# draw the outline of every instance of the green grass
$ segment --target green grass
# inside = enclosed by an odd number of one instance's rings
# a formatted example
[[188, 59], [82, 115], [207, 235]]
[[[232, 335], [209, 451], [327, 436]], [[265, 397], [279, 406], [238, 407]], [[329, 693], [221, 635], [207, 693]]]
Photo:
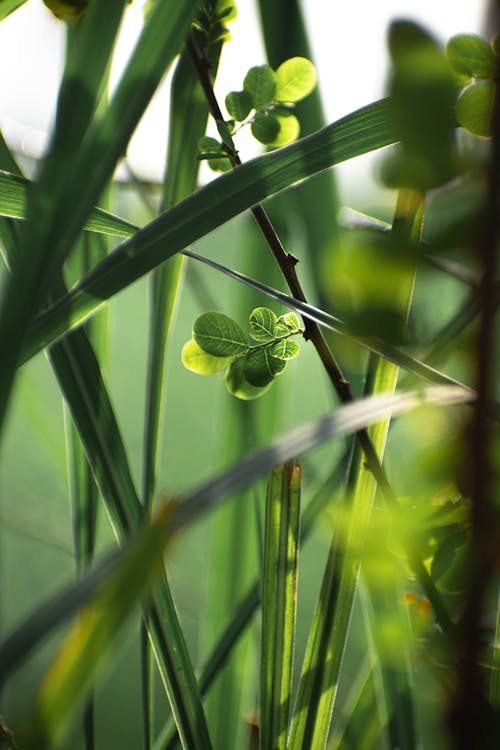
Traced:
[[[496, 52], [469, 36], [451, 44], [450, 61], [419, 26], [394, 22], [389, 34], [393, 71], [388, 96], [326, 126], [317, 90], [296, 106], [304, 134], [298, 141], [241, 164], [226, 126], [218, 125], [223, 143], [216, 155], [236, 167], [197, 189], [197, 149], [210, 113], [221, 120], [213, 86], [229, 20], [224, 0], [156, 2], [118, 87], [109, 100], [104, 83], [124, 4], [117, 0], [104, 11], [95, 0], [72, 30], [50, 149], [33, 182], [24, 178], [6, 142], [0, 138], [0, 348], [2, 363], [0, 378], [0, 523], [2, 612], [0, 622], [0, 746], [8, 748], [212, 748], [417, 750], [498, 746], [499, 722], [497, 554], [500, 528], [494, 492], [498, 489], [498, 354], [495, 349], [498, 299], [498, 192], [500, 108], [487, 123], [482, 109], [464, 123], [493, 133], [489, 162], [472, 136], [465, 161], [455, 134], [456, 68], [489, 81]], [[280, 375], [280, 362], [266, 360], [272, 388], [258, 388], [262, 370], [242, 366], [240, 391], [259, 398], [240, 401], [227, 390], [223, 376], [201, 377], [183, 367], [180, 354], [197, 318], [208, 311], [224, 313], [245, 329], [251, 310], [270, 306], [278, 317], [292, 311], [301, 316], [300, 352]], [[125, 187], [112, 182], [112, 173], [159, 82], [174, 62], [167, 158], [157, 218], [148, 189], [133, 178]], [[384, 184], [368, 205], [361, 197], [352, 208], [369, 213], [397, 199], [390, 225], [353, 213], [355, 228], [339, 227], [336, 210], [342, 201], [331, 166], [397, 143], [380, 154]], [[312, 54], [298, 3], [261, 3], [263, 34], [270, 65]], [[255, 74], [246, 96], [266, 106], [258, 81], [273, 78], [268, 67]], [[208, 319], [224, 353], [225, 329], [214, 315]], [[206, 358], [212, 344], [195, 329], [198, 344]], [[268, 358], [282, 351], [255, 339]], [[22, 3], [6, 2], [1, 19]]]

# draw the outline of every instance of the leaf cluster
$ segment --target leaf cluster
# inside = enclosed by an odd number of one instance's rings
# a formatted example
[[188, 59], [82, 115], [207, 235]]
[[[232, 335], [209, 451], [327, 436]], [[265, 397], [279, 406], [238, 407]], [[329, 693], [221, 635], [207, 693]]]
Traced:
[[449, 63], [456, 76], [461, 89], [455, 108], [456, 116], [458, 123], [472, 134], [483, 137], [491, 137], [491, 118], [499, 63], [500, 47], [500, 35], [496, 35], [489, 44], [479, 36], [471, 34], [459, 34], [449, 40], [446, 47], [446, 56]]
[[296, 140], [300, 133], [300, 122], [290, 109], [293, 105], [310, 94], [316, 84], [316, 72], [314, 66], [308, 59], [301, 57], [294, 57], [284, 61], [275, 71], [268, 64], [251, 67], [244, 78], [242, 90], [229, 92], [225, 100], [225, 105], [231, 119], [225, 122], [217, 121], [221, 142], [214, 138], [206, 137], [202, 138], [199, 144], [199, 158], [208, 160], [211, 168], [217, 171], [226, 171], [231, 168], [230, 156], [236, 152], [231, 138], [236, 131], [236, 123], [250, 124], [252, 134], [261, 143], [267, 146], [277, 147], [286, 145]]
[[203, 375], [210, 375], [225, 370], [225, 383], [229, 392], [240, 399], [247, 400], [257, 398], [267, 391], [274, 379], [284, 371], [287, 362], [299, 353], [300, 345], [289, 337], [301, 333], [297, 316], [290, 312], [278, 317], [273, 311], [265, 307], [257, 307], [251, 313], [248, 320], [250, 337], [258, 344], [249, 344], [247, 337], [239, 325], [231, 317], [219, 312], [208, 312], [197, 318], [193, 327], [193, 338], [184, 345], [181, 356], [184, 366], [193, 372]]

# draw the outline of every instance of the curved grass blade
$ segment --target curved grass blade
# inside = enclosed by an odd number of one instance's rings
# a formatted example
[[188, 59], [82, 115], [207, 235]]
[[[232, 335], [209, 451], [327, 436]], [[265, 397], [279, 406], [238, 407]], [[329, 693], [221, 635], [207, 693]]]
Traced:
[[[123, 444], [97, 361], [88, 340], [82, 331], [78, 331], [51, 349], [49, 355], [78, 431], [107, 508], [117, 539], [123, 543], [129, 533], [139, 526], [143, 518], [143, 510], [135, 490]], [[210, 742], [194, 674], [165, 573], [163, 573], [148, 613], [148, 627], [158, 665], [180, 736], [185, 747], [210, 748]]]
[[[0, 375], [0, 423], [2, 423], [26, 330], [52, 280], [57, 274], [103, 189], [157, 86], [179, 48], [196, 5], [195, 0], [165, 0], [155, 4], [112, 100], [102, 116], [95, 118], [85, 135], [81, 148], [79, 143], [95, 104], [95, 91], [90, 89], [103, 75], [96, 76], [98, 61], [101, 66], [114, 40], [114, 23], [118, 22], [124, 0], [114, 0], [106, 5], [105, 17], [100, 3], [94, 0], [84, 17], [78, 48], [71, 57], [71, 64], [61, 90], [55, 139], [37, 189], [30, 196], [29, 219], [24, 226], [21, 248], [22, 267], [6, 288], [2, 301], [0, 320], [0, 344], [3, 354], [3, 366]], [[73, 129], [68, 127], [80, 114], [83, 122], [76, 122]], [[96, 42], [102, 38], [105, 42], [102, 53]], [[38, 249], [35, 257], [30, 252], [35, 245]]]
[[381, 100], [359, 110], [316, 133], [278, 151], [258, 157], [216, 179], [142, 229], [113, 252], [62, 299], [36, 321], [31, 330], [22, 356], [23, 361], [67, 331], [80, 323], [109, 298], [158, 265], [226, 221], [277, 192], [302, 179], [343, 161], [395, 142], [398, 138], [391, 127], [388, 100]]
[[[260, 604], [261, 594], [261, 581], [256, 579], [236, 608], [231, 620], [213, 647], [201, 671], [198, 684], [200, 692], [203, 696], [208, 692], [215, 678], [226, 661], [236, 642], [250, 623], [252, 617]], [[331, 496], [344, 480], [349, 456], [349, 450], [344, 455], [315, 493], [304, 510], [301, 518], [300, 529], [300, 543], [304, 544], [308, 537], [318, 516]], [[153, 750], [171, 750], [175, 745], [175, 731], [169, 721], [164, 727], [158, 736], [155, 742]]]
[[47, 671], [37, 692], [34, 711], [26, 723], [26, 738], [21, 746], [40, 750], [51, 747], [61, 736], [73, 715], [87, 694], [94, 680], [97, 669], [108, 654], [124, 624], [135, 610], [162, 569], [164, 536], [160, 525], [152, 524], [126, 546], [118, 562], [100, 583], [91, 601], [84, 606]]
[[[15, 173], [10, 165], [9, 171], [0, 171], [0, 216], [15, 219], [25, 219], [28, 194], [34, 183], [28, 179]], [[114, 236], [125, 237], [131, 236], [139, 229], [135, 225], [122, 218], [100, 208], [94, 208], [91, 213], [83, 228], [90, 231]]]
[[[305, 655], [290, 731], [289, 746], [290, 750], [306, 747], [316, 750], [326, 747], [348, 633], [361, 565], [361, 560], [377, 486], [373, 475], [368, 471], [358, 450], [352, 468], [349, 485], [353, 488], [350, 522], [345, 539], [339, 540], [336, 533], [333, 538]], [[423, 198], [418, 194], [400, 191], [392, 235], [395, 243], [402, 241], [403, 246], [419, 241], [423, 214]], [[384, 360], [375, 361], [372, 356], [373, 366], [366, 387], [375, 394], [395, 392], [399, 370], [397, 366]], [[370, 429], [370, 436], [380, 459], [382, 461], [391, 417], [386, 417]], [[411, 301], [414, 279], [413, 272], [408, 277], [404, 296], [407, 315]]]
[[0, 3], [0, 22], [7, 17], [26, 2], [26, 0], [2, 0]]
[[279, 467], [272, 472], [267, 485], [262, 603], [261, 687], [260, 702], [260, 747], [264, 750], [271, 748], [278, 750], [285, 750], [291, 704], [292, 675], [294, 655], [298, 550], [300, 509], [300, 489], [301, 479], [300, 466], [295, 460], [286, 465]]
[[[185, 259], [179, 254], [154, 271], [150, 281], [150, 315], [144, 434], [142, 501], [147, 515], [151, 509], [156, 485], [157, 459], [160, 421], [162, 410], [162, 396], [166, 348], [183, 275]], [[187, 54], [183, 51], [177, 64], [173, 79], [171, 93], [169, 136], [166, 171], [164, 180], [161, 210], [166, 210], [195, 191], [199, 164], [195, 158], [198, 142], [205, 132], [208, 113], [206, 102]], [[144, 750], [151, 748], [154, 727], [153, 704], [153, 681], [151, 653], [146, 630], [141, 631], [142, 646]]]

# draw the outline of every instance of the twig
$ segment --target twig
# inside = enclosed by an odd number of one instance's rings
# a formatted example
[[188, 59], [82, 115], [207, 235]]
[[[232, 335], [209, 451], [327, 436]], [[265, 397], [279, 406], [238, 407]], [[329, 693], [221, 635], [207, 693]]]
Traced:
[[[286, 252], [263, 206], [259, 204], [251, 209], [253, 215], [280, 269], [293, 297], [307, 303], [306, 298], [296, 272], [297, 259], [291, 254]], [[335, 390], [340, 401], [345, 405], [354, 401], [350, 386], [328, 345], [317, 323], [308, 319], [304, 319], [304, 338], [312, 343]], [[392, 511], [400, 510], [399, 502], [391, 487], [367, 430], [362, 428], [356, 435], [365, 456], [367, 469], [372, 473], [381, 491], [387, 505]], [[187, 47], [207, 100], [210, 111], [215, 120], [224, 122], [224, 118], [214, 92], [209, 72], [210, 64], [203, 56], [192, 35], [187, 42]], [[422, 562], [414, 554], [410, 554], [410, 563], [434, 609], [437, 620], [444, 632], [451, 634], [454, 630], [454, 626], [429, 575]], [[234, 167], [241, 165], [241, 161], [237, 153], [228, 150], [228, 154]]]

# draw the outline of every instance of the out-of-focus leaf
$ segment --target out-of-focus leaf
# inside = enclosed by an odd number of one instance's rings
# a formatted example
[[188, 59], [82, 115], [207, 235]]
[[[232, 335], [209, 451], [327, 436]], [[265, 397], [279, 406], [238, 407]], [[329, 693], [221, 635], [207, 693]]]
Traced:
[[492, 136], [491, 121], [495, 91], [495, 84], [490, 81], [481, 81], [471, 85], [462, 91], [456, 104], [456, 114], [459, 124], [475, 135], [485, 137]]
[[192, 339], [185, 344], [182, 350], [181, 356], [182, 364], [188, 369], [198, 374], [209, 375], [219, 372], [224, 369], [231, 361], [231, 357], [222, 357], [209, 354], [200, 348], [196, 342]]
[[226, 387], [231, 394], [243, 400], [252, 400], [260, 397], [265, 394], [270, 387], [271, 383], [263, 387], [257, 387], [249, 383], [244, 374], [244, 363], [243, 358], [237, 358], [231, 364], [225, 376]]
[[494, 78], [496, 74], [497, 61], [492, 48], [486, 41], [477, 35], [467, 34], [459, 34], [451, 38], [446, 45], [446, 56], [453, 69], [458, 73], [463, 74], [469, 77], [480, 78]]
[[5, 18], [26, 2], [26, 0], [1, 0], [0, 5], [0, 21]]

